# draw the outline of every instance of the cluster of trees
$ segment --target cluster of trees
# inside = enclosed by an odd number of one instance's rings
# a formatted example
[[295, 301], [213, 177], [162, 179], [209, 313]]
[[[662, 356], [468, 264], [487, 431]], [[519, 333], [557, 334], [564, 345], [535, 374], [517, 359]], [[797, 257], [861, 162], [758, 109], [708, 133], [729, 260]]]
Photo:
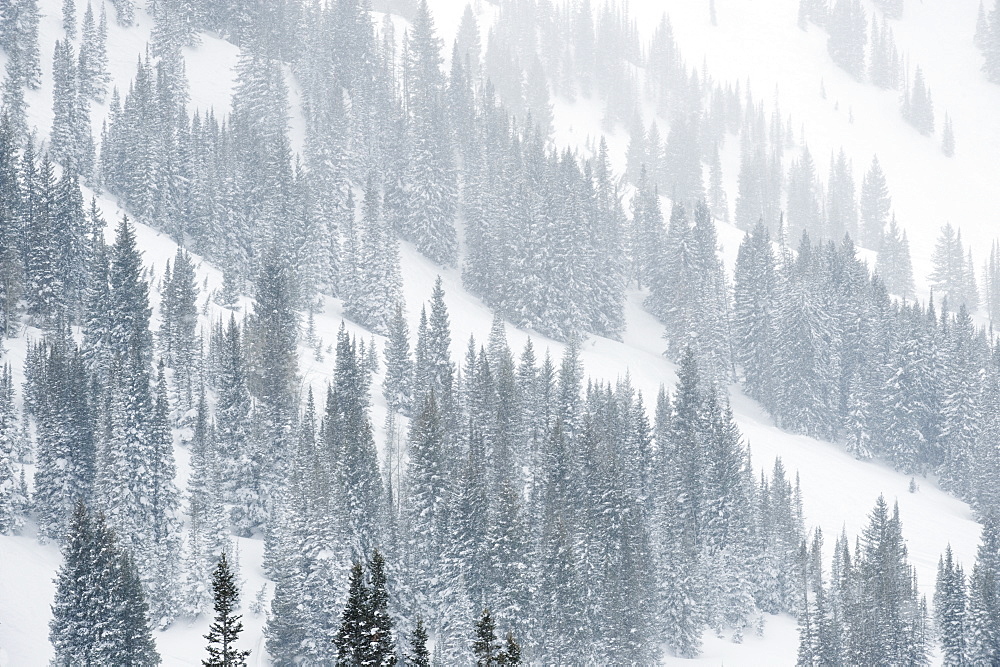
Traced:
[[896, 47], [889, 21], [902, 18], [903, 0], [882, 0], [875, 3], [883, 15], [883, 21], [880, 26], [877, 14], [873, 14], [870, 26], [863, 4], [858, 0], [800, 0], [798, 19], [800, 28], [805, 29], [808, 22], [825, 28], [829, 35], [828, 52], [835, 63], [860, 81], [867, 80], [882, 89], [897, 89], [901, 82], [901, 59]]
[[[654, 662], [663, 643], [680, 656], [697, 656], [704, 629], [741, 637], [768, 613], [789, 612], [820, 629], [834, 611], [815, 607], [825, 593], [821, 569], [802, 556], [805, 536], [797, 487], [778, 461], [770, 478], [757, 479], [720, 387], [735, 376], [786, 428], [846, 442], [860, 456], [883, 456], [909, 472], [939, 471], [945, 484], [986, 512], [1000, 505], [990, 481], [1000, 468], [999, 421], [986, 400], [1000, 376], [991, 346], [967, 316], [889, 299], [913, 293], [906, 236], [895, 225], [884, 175], [875, 160], [856, 199], [851, 163], [841, 151], [824, 194], [806, 148], [788, 171], [788, 225], [780, 214], [791, 123], [739, 91], [686, 71], [666, 19], [658, 26], [643, 63], [634, 25], [625, 13], [607, 6], [595, 20], [587, 3], [561, 10], [527, 0], [505, 3], [480, 64], [479, 30], [470, 10], [463, 20], [448, 77], [426, 1], [419, 4], [400, 55], [390, 20], [376, 31], [362, 2], [286, 3], [233, 10], [227, 2], [157, 2], [154, 43], [124, 96], [116, 89], [96, 156], [87, 121], [89, 101], [104, 96], [106, 19], [84, 13], [77, 59], [75, 5], [68, 1], [55, 66], [52, 157], [36, 158], [15, 97], [37, 81], [37, 8], [33, 0], [16, 0], [0, 16], [11, 91], [0, 127], [0, 324], [12, 336], [26, 320], [46, 333], [28, 352], [24, 408], [35, 435], [34, 516], [44, 539], [67, 540], [113, 595], [129, 590], [130, 628], [143, 615], [159, 626], [208, 607], [215, 565], [231, 553], [231, 534], [264, 535], [266, 572], [275, 585], [266, 645], [275, 662], [333, 661], [345, 650], [400, 655], [402, 638], [430, 633], [443, 662], [514, 661], [514, 643], [498, 648], [491, 624], [509, 628], [529, 662]], [[462, 264], [465, 285], [513, 323], [571, 341], [561, 362], [537, 358], [529, 342], [515, 362], [499, 317], [484, 346], [470, 340], [464, 364], [453, 364], [449, 318], [440, 281], [422, 315], [412, 355], [400, 292], [399, 239], [442, 265]], [[653, 421], [626, 377], [613, 386], [583, 379], [576, 334], [620, 335], [625, 288], [632, 282], [649, 290], [647, 307], [665, 323], [668, 353], [681, 361], [677, 389], [657, 397]], [[179, 250], [160, 282], [161, 328], [153, 338], [148, 284], [132, 227], [123, 218], [109, 247], [96, 203], [84, 210], [79, 176], [111, 189], [137, 215], [225, 267], [224, 305], [250, 287], [257, 299], [252, 314], [196, 331], [200, 295], [190, 255]], [[665, 141], [636, 114], [628, 168], [637, 185], [628, 221], [603, 142], [589, 160], [550, 148], [549, 91], [606, 97], [609, 122], [623, 122], [637, 100], [629, 63], [647, 65], [650, 96], [673, 118]], [[375, 345], [338, 333], [333, 380], [320, 400], [299, 388], [297, 309], [311, 309], [319, 293], [339, 295], [352, 318], [389, 337], [384, 351], [388, 446], [380, 461], [369, 415], [374, 376], [381, 364]], [[243, 47], [230, 115], [189, 114], [181, 51], [201, 28], [216, 30]], [[28, 458], [8, 370], [0, 390], [0, 529], [15, 531], [28, 510], [26, 485], [14, 468]], [[732, 292], [719, 259], [713, 217], [726, 212], [718, 155], [727, 131], [744, 135], [735, 221], [750, 232], [742, 245]], [[872, 554], [899, 550], [898, 523], [883, 507], [838, 596], [858, 594], [879, 567], [907, 570]], [[951, 305], [970, 299], [971, 264], [954, 238], [941, 246], [939, 279]], [[287, 129], [286, 64], [302, 83], [306, 136], [303, 160], [293, 160]], [[183, 531], [173, 464], [174, 427], [188, 427], [192, 455], [187, 530]], [[882, 282], [857, 259], [852, 243], [809, 242], [846, 234], [881, 249]], [[851, 625], [809, 641], [813, 651], [856, 639]], [[923, 639], [914, 624], [893, 648], [919, 659]], [[844, 1], [830, 13], [831, 25], [856, 24], [856, 3]], [[803, 237], [796, 255], [769, 242], [787, 232]], [[660, 208], [660, 187], [676, 200], [667, 225]], [[853, 624], [870, 612], [841, 596]], [[118, 22], [131, 23], [131, 0], [116, 1]], [[367, 577], [353, 563], [376, 549]], [[466, 222], [461, 253], [455, 220], [460, 209]], [[897, 599], [912, 621], [915, 597]], [[879, 53], [893, 48], [883, 24]], [[378, 643], [357, 644], [374, 627]]]
[[[932, 301], [927, 305], [890, 300], [881, 280], [858, 260], [849, 239], [839, 246], [829, 243], [813, 245], [804, 235], [795, 257], [788, 250], [776, 256], [766, 229], [760, 226], [743, 241], [737, 262], [734, 296], [734, 349], [747, 392], [768, 409], [782, 427], [831, 440], [841, 439], [859, 457], [877, 456], [910, 473], [938, 473], [942, 485], [971, 502], [981, 514], [995, 509], [992, 478], [996, 473], [997, 443], [991, 397], [998, 375], [995, 347], [984, 329], [976, 329], [964, 303], [953, 313], [949, 296], [942, 301], [940, 317]], [[964, 276], [965, 261], [958, 262]]]
[[[89, 664], [123, 664], [152, 667], [162, 663], [152, 636], [145, 593], [129, 549], [122, 544], [102, 513], [92, 513], [81, 498], [74, 508], [63, 549], [63, 562], [57, 575], [49, 637], [54, 649], [53, 665]], [[240, 597], [233, 574], [224, 553], [212, 572], [212, 594], [216, 616], [208, 635], [208, 659], [202, 663], [209, 667], [245, 667], [249, 650], [238, 649], [235, 645], [243, 628], [240, 615], [233, 613]]]
[[932, 632], [925, 599], [918, 594], [916, 575], [908, 560], [897, 505], [891, 512], [884, 498], [880, 496], [871, 514], [868, 525], [856, 541], [853, 554], [845, 532], [835, 542], [829, 580], [824, 577], [822, 532], [817, 529], [808, 547], [804, 543], [800, 552], [803, 562], [802, 574], [806, 591], [799, 619], [800, 642], [797, 661], [800, 666], [883, 663], [888, 664], [929, 665]]
[[438, 286], [422, 318], [412, 358], [405, 324], [394, 325], [386, 350], [385, 399], [390, 408], [389, 431], [411, 415], [405, 453], [395, 451], [392, 434], [380, 473], [367, 419], [369, 380], [346, 333], [339, 337], [334, 383], [327, 395], [326, 415], [318, 425], [310, 398], [299, 421], [299, 446], [287, 488], [267, 531], [269, 575], [276, 583], [267, 650], [278, 661], [332, 659], [334, 648], [322, 640], [337, 629], [341, 575], [363, 550], [375, 547], [386, 553], [392, 623], [404, 636], [416, 632], [415, 620], [422, 618], [445, 662], [468, 660], [474, 610], [488, 607], [497, 623], [515, 632], [526, 660], [629, 658], [641, 662], [655, 659], [658, 644], [666, 640], [679, 654], [696, 655], [704, 628], [730, 629], [738, 635], [758, 625], [762, 613], [795, 610], [794, 555], [804, 530], [796, 490], [779, 463], [771, 480], [756, 481], [724, 400], [699, 374], [693, 355], [689, 355], [674, 399], [662, 393], [652, 426], [641, 399], [625, 379], [614, 386], [584, 382], [576, 345], [571, 345], [560, 365], [546, 357], [540, 365], [529, 342], [516, 363], [498, 319], [485, 346], [471, 340], [461, 369], [451, 364], [449, 323], [442, 290]]
[[[353, 318], [381, 332], [386, 331], [399, 295], [398, 236], [441, 265], [458, 264], [457, 211], [461, 205], [467, 221], [465, 264], [467, 285], [516, 323], [562, 339], [584, 331], [617, 337], [621, 330], [626, 256], [620, 242], [624, 216], [605, 153], [590, 162], [548, 150], [547, 131], [531, 116], [517, 124], [469, 56], [479, 37], [471, 12], [459, 37], [469, 43], [464, 60], [456, 44], [450, 77], [441, 72], [442, 48], [426, 5], [421, 3], [400, 56], [390, 22], [376, 32], [361, 5], [345, 2], [330, 8], [312, 7], [282, 16], [283, 30], [304, 33], [309, 50], [289, 52], [259, 26], [251, 30], [240, 59], [232, 112], [227, 120], [186, 112], [186, 83], [176, 55], [184, 37], [165, 30], [164, 44], [139, 60], [136, 76], [124, 98], [113, 92], [109, 120], [101, 138], [98, 179], [140, 217], [223, 266], [227, 273], [226, 302], [257, 274], [265, 257], [272, 252], [294, 271], [298, 307], [310, 307], [319, 292], [343, 297]], [[281, 58], [290, 63], [302, 84], [307, 132], [302, 164], [293, 164], [287, 132], [288, 99]], [[365, 189], [360, 222], [353, 189]], [[534, 252], [541, 245], [563, 249], [559, 254]]]
[[984, 517], [982, 535], [975, 563], [970, 575], [966, 576], [961, 564], [954, 559], [950, 545], [940, 559], [934, 598], [934, 618], [943, 650], [944, 665], [991, 664], [1000, 660], [1000, 625], [1000, 563], [997, 555], [1000, 551], [1000, 528], [994, 515]]
[[[961, 230], [956, 230], [949, 222], [942, 228], [932, 255], [933, 270], [929, 277], [935, 294], [947, 299], [953, 307], [964, 305], [971, 311], [975, 311], [980, 305], [980, 300], [971, 248], [966, 249], [962, 241]], [[991, 276], [987, 270], [985, 277], [987, 282], [991, 282]]]
[[[805, 29], [808, 21], [823, 27], [829, 32], [828, 50], [833, 61], [859, 81], [867, 81], [882, 89], [902, 90], [901, 112], [903, 117], [923, 135], [933, 135], [935, 128], [933, 102], [921, 68], [917, 65], [911, 83], [903, 70], [903, 60], [896, 47], [890, 20], [901, 19], [903, 12], [903, 0], [886, 0], [875, 3], [883, 15], [882, 24], [874, 13], [869, 24], [862, 0], [799, 0], [799, 27]], [[987, 61], [984, 69], [991, 78], [996, 78], [991, 72], [995, 69], [1000, 73], [1000, 67], [991, 68], [990, 35], [992, 16], [988, 20], [981, 5], [975, 41], [985, 53]], [[947, 157], [954, 155], [954, 130], [950, 119], [946, 115], [942, 136], [942, 150]], [[992, 59], [1000, 63], [1000, 56]]]
[[995, 4], [988, 13], [980, 1], [974, 38], [975, 44], [983, 54], [984, 60], [983, 69], [989, 81], [1000, 84], [1000, 4]]

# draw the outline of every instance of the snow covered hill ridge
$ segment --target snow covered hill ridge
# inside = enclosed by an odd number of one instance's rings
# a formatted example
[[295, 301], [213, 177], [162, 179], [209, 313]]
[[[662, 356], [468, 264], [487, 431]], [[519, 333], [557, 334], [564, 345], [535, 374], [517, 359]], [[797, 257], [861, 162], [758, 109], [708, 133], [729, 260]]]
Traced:
[[[979, 546], [982, 520], [1000, 503], [991, 487], [1000, 466], [993, 335], [980, 329], [1000, 308], [1000, 273], [991, 224], [997, 131], [991, 123], [994, 14], [967, 0], [943, 6], [910, 2], [645, 2], [628, 7], [537, 1], [389, 3], [368, 14], [363, 3], [286, 0], [252, 8], [226, 2], [13, 0], [0, 9], [0, 65], [6, 73], [0, 140], [0, 363], [8, 365], [0, 409], [0, 666], [121, 658], [106, 637], [66, 640], [59, 629], [92, 612], [64, 583], [80, 562], [64, 556], [76, 498], [104, 512], [123, 552], [131, 552], [150, 623], [136, 632], [164, 664], [201, 664], [213, 615], [210, 573], [223, 552], [236, 567], [249, 664], [331, 664], [354, 649], [344, 620], [350, 563], [381, 549], [388, 569], [388, 604], [364, 609], [393, 627], [380, 649], [418, 665], [415, 625], [421, 618], [434, 664], [466, 664], [482, 657], [483, 607], [493, 612], [498, 650], [510, 629], [526, 662], [786, 664], [893, 654], [901, 662], [990, 659], [987, 576], [1000, 557]], [[867, 604], [894, 610], [892, 641], [861, 635]], [[898, 587], [896, 598], [872, 598], [873, 580]], [[970, 576], [937, 565], [947, 548]]]

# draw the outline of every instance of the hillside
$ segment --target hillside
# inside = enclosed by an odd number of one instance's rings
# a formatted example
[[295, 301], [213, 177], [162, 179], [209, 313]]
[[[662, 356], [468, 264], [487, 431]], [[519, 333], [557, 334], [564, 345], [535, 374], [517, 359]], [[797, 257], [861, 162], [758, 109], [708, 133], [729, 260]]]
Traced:
[[[898, 94], [856, 82], [828, 59], [825, 35], [815, 25], [802, 32], [796, 27], [797, 1], [754, 2], [715, 0], [719, 24], [712, 27], [702, 3], [649, 0], [632, 4], [641, 31], [654, 27], [663, 11], [669, 13], [684, 59], [691, 65], [704, 62], [715, 81], [750, 81], [756, 94], [778, 105], [813, 151], [821, 175], [826, 173], [826, 155], [843, 147], [853, 159], [856, 180], [876, 153], [886, 172], [898, 219], [909, 235], [919, 293], [926, 294], [931, 251], [939, 228], [947, 220], [960, 227], [980, 264], [996, 232], [990, 221], [1000, 207], [1000, 194], [993, 185], [1000, 177], [1000, 130], [991, 115], [1000, 102], [1000, 90], [983, 79], [972, 37], [978, 3], [973, 0], [946, 3], [907, 3], [905, 18], [892, 24], [901, 53], [924, 68], [941, 118], [946, 109], [955, 122], [958, 148], [953, 159], [940, 154], [940, 136], [922, 137], [900, 119]], [[939, 489], [933, 479], [918, 479], [919, 490], [909, 493], [911, 478], [880, 462], [858, 461], [840, 445], [784, 432], [734, 384], [729, 393], [737, 422], [757, 468], [769, 472], [777, 457], [800, 479], [806, 527], [821, 527], [829, 549], [842, 528], [851, 537], [862, 531], [878, 495], [898, 503], [909, 556], [919, 578], [921, 592], [932, 598], [939, 556], [950, 543], [957, 559], [971, 569], [981, 530], [967, 504]], [[0, 666], [45, 665], [52, 654], [47, 637], [54, 576], [61, 560], [56, 546], [38, 543], [31, 522], [20, 536], [0, 536]], [[674, 387], [677, 366], [663, 356], [662, 325], [642, 307], [645, 293], [630, 289], [625, 306], [626, 329], [620, 341], [591, 335], [582, 345], [581, 360], [589, 377], [611, 381], [628, 376], [650, 408], [660, 386]], [[439, 267], [405, 242], [400, 255], [409, 330], [417, 331], [420, 312], [440, 274], [451, 319], [453, 361], [460, 365], [469, 336], [485, 341], [493, 318], [491, 310], [463, 287], [461, 271]], [[184, 50], [191, 111], [213, 109], [220, 115], [230, 108], [238, 48], [219, 38], [202, 32], [199, 45]], [[664, 664], [794, 664], [798, 641], [795, 619], [784, 615], [769, 617], [762, 637], [750, 636], [738, 646], [707, 633], [702, 656], [694, 661], [664, 656]], [[43, 142], [52, 125], [52, 51], [61, 30], [58, 2], [43, 0], [40, 39], [44, 74], [41, 88], [28, 94], [30, 122]], [[110, 23], [108, 50], [113, 84], [126, 91], [149, 38], [153, 22], [141, 9], [131, 29]], [[599, 105], [587, 99], [570, 103], [555, 99], [555, 143], [582, 150], [604, 133]], [[154, 635], [165, 665], [200, 665], [208, 619], [203, 615], [194, 621], [182, 619]], [[138, 223], [138, 242], [153, 282], [154, 330], [158, 321], [159, 279], [178, 246], [166, 235]], [[222, 271], [196, 256], [200, 325], [204, 331], [228, 311], [211, 300], [222, 284]], [[238, 538], [244, 602], [252, 600], [264, 584], [262, 538]], [[302, 383], [322, 395], [333, 374], [332, 354], [319, 361], [311, 348], [301, 345], [298, 360]], [[334, 342], [345, 313], [341, 301], [324, 296], [322, 312], [315, 314], [315, 333], [327, 346]], [[267, 664], [263, 635], [264, 615], [248, 613], [244, 604], [246, 634], [242, 643], [253, 650], [250, 665]], [[13, 365], [17, 388], [22, 386], [26, 341], [40, 337], [40, 330], [28, 328], [19, 339], [5, 341], [2, 361]], [[530, 337], [536, 349], [560, 358], [565, 344], [507, 324], [507, 338], [517, 352]], [[449, 0], [431, 2], [445, 44], [456, 33], [463, 7]], [[297, 83], [289, 70], [291, 148], [301, 150], [305, 133]], [[731, 271], [744, 232], [718, 220], [722, 256]], [[736, 200], [737, 140], [724, 148], [723, 165], [730, 206]], [[376, 441], [384, 457], [386, 404], [379, 391], [374, 391], [372, 420]], [[628, 135], [620, 126], [608, 135], [615, 170], [624, 171]], [[108, 242], [124, 207], [105, 192], [96, 199], [108, 223]], [[178, 488], [185, 489], [191, 455], [177, 433]], [[91, 119], [95, 137], [99, 135], [109, 107], [94, 106]], [[479, 2], [484, 30], [495, 14], [491, 4]], [[348, 320], [347, 330], [367, 341], [371, 332]], [[251, 302], [246, 297], [239, 312], [249, 311]], [[381, 386], [383, 369], [379, 369], [374, 386]], [[386, 339], [374, 336], [380, 351]]]

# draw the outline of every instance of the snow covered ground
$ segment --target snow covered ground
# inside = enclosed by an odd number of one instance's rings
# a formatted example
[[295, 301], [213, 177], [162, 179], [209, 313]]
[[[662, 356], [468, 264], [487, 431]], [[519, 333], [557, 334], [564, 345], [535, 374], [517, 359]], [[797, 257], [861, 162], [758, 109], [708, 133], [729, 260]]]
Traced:
[[[992, 223], [1000, 192], [990, 186], [999, 180], [1000, 129], [992, 115], [1000, 102], [1000, 87], [988, 85], [979, 71], [979, 57], [972, 44], [977, 0], [952, 0], [947, 3], [907, 3], [905, 19], [892, 24], [901, 53], [924, 68], [934, 96], [939, 128], [945, 109], [954, 118], [958, 149], [950, 161], [940, 153], [940, 139], [922, 137], [900, 119], [898, 95], [856, 82], [833, 65], [826, 52], [825, 35], [813, 25], [805, 33], [796, 27], [797, 0], [716, 0], [718, 27], [709, 24], [707, 4], [685, 0], [632, 0], [641, 31], [654, 26], [663, 10], [669, 12], [686, 61], [691, 64], [705, 62], [715, 80], [750, 80], [754, 91], [770, 101], [776, 91], [783, 114], [791, 114], [797, 134], [800, 126], [823, 174], [829, 151], [843, 146], [853, 158], [858, 180], [875, 152], [885, 169], [898, 218], [909, 231], [918, 283], [923, 281], [937, 229], [948, 220], [962, 228], [979, 261], [996, 231]], [[789, 470], [800, 474], [807, 526], [821, 526], [829, 544], [844, 527], [851, 537], [861, 529], [879, 493], [898, 501], [911, 561], [916, 566], [922, 590], [931, 595], [938, 557], [948, 543], [968, 569], [973, 561], [979, 530], [965, 504], [940, 491], [931, 480], [918, 480], [919, 491], [908, 493], [909, 479], [880, 464], [856, 461], [839, 446], [779, 431], [757, 405], [735, 388], [731, 392], [737, 420], [752, 450], [755, 465], [768, 470], [779, 455]], [[38, 545], [30, 526], [21, 537], [0, 537], [0, 666], [43, 665], [48, 659], [47, 623], [59, 553], [52, 545]], [[630, 294], [627, 310], [628, 329], [622, 342], [593, 337], [584, 344], [581, 357], [590, 376], [612, 379], [628, 374], [650, 405], [660, 384], [674, 385], [674, 366], [661, 356], [661, 327], [641, 307], [641, 294]], [[458, 361], [470, 335], [486, 338], [493, 313], [461, 287], [459, 271], [436, 268], [404, 243], [402, 256], [405, 294], [411, 328], [415, 331], [420, 304], [429, 298], [435, 277], [441, 273], [452, 323], [453, 353]], [[191, 108], [228, 110], [238, 49], [214, 36], [202, 35], [200, 46], [185, 51], [191, 88]], [[797, 643], [796, 623], [788, 617], [770, 617], [763, 638], [749, 637], [740, 646], [708, 636], [703, 653], [697, 664], [793, 665]], [[116, 86], [125, 91], [148, 41], [151, 22], [140, 10], [135, 28], [118, 28], [109, 2], [109, 59]], [[29, 95], [31, 121], [45, 137], [51, 124], [51, 55], [61, 29], [58, 0], [43, 0], [42, 58], [46, 76], [42, 89]], [[192, 622], [183, 619], [155, 637], [166, 665], [200, 665], [208, 620], [203, 617]], [[595, 103], [566, 104], [556, 101], [557, 143], [581, 146], [601, 135], [601, 112]], [[140, 225], [137, 237], [156, 281], [177, 247], [164, 235]], [[260, 540], [240, 539], [244, 601], [250, 601], [263, 584]], [[444, 42], [451, 43], [464, 3], [453, 0], [433, 0], [432, 5]], [[299, 364], [303, 382], [322, 387], [331, 374], [333, 358], [317, 361], [312, 351], [303, 347]], [[332, 344], [343, 314], [339, 301], [329, 299], [315, 321], [316, 335]], [[254, 649], [250, 664], [266, 664], [262, 636], [264, 618], [246, 612], [245, 646]], [[563, 345], [508, 326], [510, 345], [517, 351], [531, 335], [538, 351], [548, 347], [557, 358]], [[204, 300], [221, 284], [221, 273], [202, 261], [197, 270]], [[720, 238], [728, 264], [733, 261], [741, 232], [722, 225]], [[622, 165], [627, 136], [620, 130], [608, 139], [617, 165]], [[24, 340], [8, 342], [9, 359], [19, 368], [24, 350]], [[104, 196], [98, 201], [110, 223], [120, 215], [116, 202]], [[187, 450], [177, 447], [181, 489], [187, 474]], [[301, 137], [293, 84], [292, 144]], [[375, 392], [373, 424], [383, 424], [384, 403]], [[96, 136], [107, 107], [94, 107], [92, 119]], [[212, 304], [205, 322], [223, 312]], [[369, 333], [349, 323], [349, 330], [368, 338]], [[725, 181], [734, 184], [736, 173], [729, 172]], [[482, 2], [483, 14], [494, 11]]]

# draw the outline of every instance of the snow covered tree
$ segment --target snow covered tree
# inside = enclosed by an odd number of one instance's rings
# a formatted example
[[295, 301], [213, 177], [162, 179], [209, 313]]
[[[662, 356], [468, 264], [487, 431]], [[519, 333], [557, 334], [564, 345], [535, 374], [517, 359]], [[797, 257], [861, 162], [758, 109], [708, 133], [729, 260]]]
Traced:
[[878, 249], [882, 247], [883, 234], [889, 222], [889, 216], [891, 208], [891, 202], [885, 178], [876, 155], [868, 172], [863, 179], [860, 200], [860, 233], [858, 239], [860, 245], [867, 248]]
[[981, 32], [982, 49], [985, 59], [983, 70], [986, 74], [988, 80], [994, 83], [1000, 83], [1000, 3], [996, 3], [989, 13], [985, 29], [981, 31], [977, 30], [977, 34]]
[[815, 166], [807, 146], [803, 146], [800, 158], [794, 161], [789, 171], [787, 189], [787, 236], [792, 239], [799, 238], [804, 230], [817, 237], [823, 235], [823, 223], [818, 194], [819, 186], [816, 180]]
[[[852, 163], [846, 155], [842, 147], [838, 155], [831, 154], [831, 159], [826, 203], [827, 225], [822, 238], [837, 241], [843, 238], [845, 234], [849, 234], [853, 239], [858, 237], [858, 209]], [[789, 241], [796, 241], [794, 237]]]
[[431, 658], [429, 650], [427, 646], [428, 636], [423, 624], [423, 620], [418, 617], [415, 628], [410, 638], [408, 650], [406, 657], [406, 664], [415, 667], [430, 667], [431, 663]]
[[734, 357], [741, 367], [747, 392], [766, 407], [773, 408], [776, 399], [777, 381], [774, 350], [771, 342], [776, 332], [776, 298], [777, 280], [774, 254], [767, 228], [759, 222], [750, 234], [745, 237], [738, 252], [734, 278], [734, 297], [733, 316], [734, 338]]
[[975, 563], [969, 581], [968, 613], [966, 639], [967, 659], [970, 664], [989, 664], [1000, 659], [1000, 560], [997, 556], [1000, 551], [1000, 533], [995, 515], [990, 514], [983, 517], [983, 529]]
[[946, 113], [945, 115], [942, 133], [942, 152], [947, 157], [953, 157], [955, 152], [955, 140], [952, 122], [950, 116]]
[[954, 562], [950, 543], [939, 561], [936, 587], [934, 597], [935, 623], [940, 635], [944, 658], [943, 664], [951, 666], [965, 664], [967, 652], [966, 645], [966, 589], [964, 573], [960, 564]]
[[882, 243], [877, 259], [876, 268], [889, 293], [899, 295], [905, 298], [913, 298], [915, 291], [913, 280], [913, 272], [909, 248], [909, 244], [905, 230], [900, 230], [893, 215], [888, 227], [883, 236]]
[[252, 438], [250, 425], [253, 413], [253, 402], [249, 389], [246, 353], [241, 329], [232, 315], [222, 336], [217, 384], [216, 425], [215, 434], [219, 458], [222, 499], [233, 506], [231, 520], [239, 534], [249, 535], [253, 528], [264, 521], [264, 511], [259, 482], [262, 462], [259, 450]]
[[62, 25], [67, 39], [75, 39], [77, 26], [76, 17], [76, 5], [75, 0], [63, 0], [62, 7]]
[[868, 34], [868, 24], [866, 15], [860, 0], [834, 0], [827, 24], [829, 33], [828, 50], [833, 61], [858, 80], [863, 80], [865, 73], [865, 53]]
[[14, 402], [14, 386], [11, 366], [7, 364], [0, 374], [0, 534], [17, 534], [23, 524], [25, 510], [28, 506], [27, 490], [22, 490], [15, 472], [14, 464], [19, 450], [22, 446], [18, 420]]
[[348, 547], [357, 555], [367, 553], [380, 544], [377, 519], [385, 499], [383, 494], [384, 488], [379, 472], [377, 455], [368, 411], [370, 378], [364, 366], [363, 351], [342, 326], [338, 334], [334, 378], [327, 406], [325, 438], [329, 447], [336, 449], [339, 459], [336, 480], [343, 504], [342, 512]]
[[918, 64], [915, 70], [913, 83], [905, 90], [902, 111], [903, 117], [923, 135], [933, 134], [935, 126], [933, 106], [930, 89], [926, 85], [922, 69]]
[[946, 296], [950, 307], [957, 308], [964, 304], [973, 309], [978, 305], [978, 291], [976, 287], [974, 267], [970, 267], [962, 241], [960, 230], [955, 230], [950, 223], [946, 223], [937, 239], [931, 259], [933, 268], [929, 278], [936, 294]]
[[866, 661], [875, 656], [883, 656], [887, 659], [912, 664], [927, 664], [926, 610], [916, 589], [915, 576], [907, 560], [907, 551], [903, 542], [897, 506], [891, 513], [884, 499], [880, 496], [860, 539], [858, 554], [853, 564], [857, 597], [855, 609], [849, 609], [846, 648], [846, 658], [849, 662]]
[[34, 90], [40, 87], [42, 80], [39, 45], [39, 26], [41, 15], [37, 0], [16, 0], [7, 4], [0, 16], [0, 43], [10, 58], [7, 71], [8, 77], [16, 81], [19, 86], [26, 85]]
[[413, 363], [410, 351], [409, 333], [404, 314], [402, 301], [396, 303], [393, 316], [389, 326], [388, 341], [384, 349], [386, 371], [383, 383], [383, 394], [390, 411], [397, 411], [403, 414], [409, 414], [413, 388]]
[[194, 266], [190, 255], [179, 246], [172, 266], [168, 263], [167, 272], [164, 278], [161, 308], [162, 322], [159, 337], [166, 364], [174, 370], [174, 384], [178, 401], [178, 411], [182, 414], [195, 407], [194, 386], [200, 342], [196, 335], [198, 288], [196, 284]]
[[[350, 573], [347, 601], [341, 617], [341, 623], [334, 642], [338, 651], [337, 664], [364, 664], [382, 667], [390, 667], [398, 662], [392, 635], [392, 624], [388, 611], [389, 594], [386, 585], [385, 560], [376, 549], [368, 562], [368, 582], [361, 562], [355, 562]], [[426, 635], [423, 636], [423, 648], [415, 647], [417, 660], [426, 652]], [[422, 625], [418, 625], [418, 629], [422, 631]]]
[[185, 556], [185, 603], [187, 614], [197, 616], [207, 605], [210, 595], [212, 571], [222, 555], [231, 548], [226, 510], [223, 501], [223, 482], [219, 462], [219, 457], [211, 426], [208, 422], [208, 409], [204, 390], [202, 390], [198, 405], [192, 442], [191, 471], [187, 487], [189, 501], [187, 545]]
[[401, 297], [401, 283], [398, 246], [394, 235], [387, 225], [383, 216], [381, 198], [374, 178], [369, 176], [362, 211], [362, 234], [357, 265], [358, 288], [345, 296], [345, 309], [348, 315], [378, 332], [387, 332], [392, 318], [394, 309]]
[[448, 137], [444, 104], [444, 76], [442, 72], [441, 40], [436, 36], [433, 20], [425, 0], [420, 0], [408, 44], [409, 58], [405, 64], [409, 95], [408, 106], [412, 116], [413, 144], [408, 176], [407, 212], [403, 236], [414, 243], [423, 254], [440, 265], [453, 265], [457, 258], [457, 240], [454, 222], [458, 197], [456, 177]]
[[238, 591], [235, 579], [228, 565], [226, 554], [223, 553], [212, 576], [215, 618], [209, 628], [209, 632], [205, 637], [208, 641], [208, 659], [201, 661], [205, 667], [244, 667], [251, 651], [238, 649], [235, 645], [243, 629], [242, 616], [234, 613], [238, 600]]
[[646, 305], [666, 326], [665, 338], [668, 342], [668, 352], [675, 357], [688, 346], [695, 351], [702, 365], [702, 372], [712, 381], [723, 381], [731, 375], [728, 322], [728, 290], [721, 261], [718, 257], [715, 225], [703, 201], [696, 208], [693, 226], [680, 204], [675, 204], [665, 242], [659, 269], [654, 275]]
[[124, 27], [128, 27], [132, 25], [135, 17], [135, 9], [134, 0], [112, 0], [112, 4], [115, 8], [118, 24]]
[[147, 609], [138, 575], [127, 552], [123, 550], [100, 514], [92, 515], [81, 501], [76, 505], [64, 549], [64, 560], [56, 579], [56, 591], [49, 637], [55, 651], [55, 664], [125, 664], [143, 666], [154, 666], [160, 664], [150, 628]]
[[298, 385], [297, 349], [298, 331], [297, 315], [293, 309], [295, 298], [295, 286], [291, 283], [290, 269], [281, 263], [281, 258], [272, 249], [263, 263], [257, 282], [257, 294], [253, 317], [248, 324], [248, 337], [252, 372], [248, 385], [259, 402], [255, 414], [258, 420], [255, 447], [259, 448], [260, 461], [258, 490], [265, 513], [269, 512], [291, 464], [294, 427], [297, 415]]

